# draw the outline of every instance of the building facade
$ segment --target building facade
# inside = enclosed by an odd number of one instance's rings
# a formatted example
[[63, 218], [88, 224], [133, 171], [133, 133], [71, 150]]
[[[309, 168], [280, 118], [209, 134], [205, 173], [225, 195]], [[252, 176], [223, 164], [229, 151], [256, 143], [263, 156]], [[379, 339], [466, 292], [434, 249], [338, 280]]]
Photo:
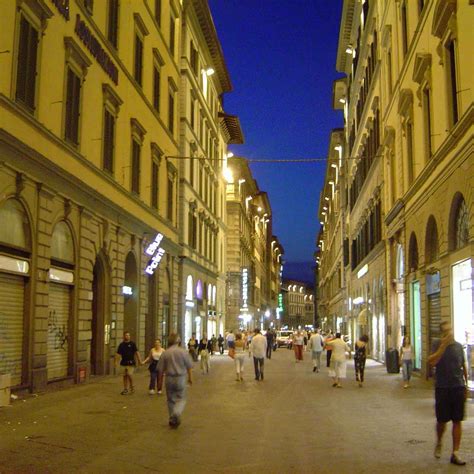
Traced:
[[252, 329], [256, 327], [263, 328], [278, 325], [278, 296], [280, 292], [281, 271], [283, 248], [272, 234], [272, 216], [270, 203], [267, 194], [261, 191], [253, 177], [247, 161], [242, 158], [233, 157], [228, 159], [227, 200], [227, 268], [228, 288], [227, 311], [227, 329]]
[[473, 138], [472, 65], [469, 48], [474, 9], [470, 2], [437, 0], [414, 2], [404, 0], [382, 1], [344, 1], [336, 66], [347, 77], [335, 85], [335, 100], [343, 104], [346, 142], [345, 190], [347, 195], [345, 239], [348, 243], [349, 262], [346, 267], [347, 311], [354, 336], [369, 331], [372, 352], [379, 360], [384, 360], [384, 347], [399, 347], [403, 336], [409, 337], [415, 351], [415, 369], [427, 376], [427, 360], [433, 340], [439, 336], [439, 323], [446, 320], [452, 323], [456, 337], [465, 347], [471, 383], [473, 378], [473, 241]]
[[281, 326], [294, 330], [301, 329], [313, 328], [315, 323], [314, 294], [313, 288], [306, 283], [291, 279], [283, 279], [282, 285], [283, 287], [283, 306], [284, 308]]

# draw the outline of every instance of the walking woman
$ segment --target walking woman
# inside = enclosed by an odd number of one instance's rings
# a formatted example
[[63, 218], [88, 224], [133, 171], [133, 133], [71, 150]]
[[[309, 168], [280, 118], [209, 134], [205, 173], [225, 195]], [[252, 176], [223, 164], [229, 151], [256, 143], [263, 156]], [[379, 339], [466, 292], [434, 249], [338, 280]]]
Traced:
[[236, 334], [235, 349], [235, 353], [234, 358], [236, 373], [236, 381], [243, 381], [244, 364], [245, 358], [245, 352], [246, 344], [242, 337], [241, 333]]
[[164, 350], [161, 345], [161, 339], [156, 339], [154, 347], [150, 351], [148, 357], [143, 361], [143, 365], [150, 362], [148, 369], [150, 373], [149, 394], [152, 395], [156, 393], [161, 394], [162, 392], [162, 378], [159, 373], [158, 367], [158, 363], [162, 354]]
[[192, 333], [192, 335], [187, 344], [189, 353], [193, 361], [196, 362], [198, 359], [198, 352], [197, 354], [198, 346], [198, 342], [195, 336], [195, 333]]
[[202, 374], [209, 372], [210, 364], [211, 342], [207, 340], [204, 336], [199, 343], [198, 351], [198, 355], [201, 355], [200, 364]]
[[296, 362], [298, 363], [298, 362], [303, 360], [303, 352], [304, 338], [301, 332], [299, 330], [294, 337], [293, 340], [293, 345], [295, 353]]
[[410, 342], [409, 337], [405, 336], [403, 340], [402, 346], [400, 352], [400, 365], [402, 366], [402, 370], [404, 383], [404, 388], [408, 388], [411, 377], [413, 362], [412, 348]]
[[362, 388], [364, 380], [364, 373], [366, 361], [366, 350], [369, 339], [367, 335], [362, 335], [356, 343], [355, 346], [354, 359], [354, 363], [356, 379], [358, 383], [360, 388]]

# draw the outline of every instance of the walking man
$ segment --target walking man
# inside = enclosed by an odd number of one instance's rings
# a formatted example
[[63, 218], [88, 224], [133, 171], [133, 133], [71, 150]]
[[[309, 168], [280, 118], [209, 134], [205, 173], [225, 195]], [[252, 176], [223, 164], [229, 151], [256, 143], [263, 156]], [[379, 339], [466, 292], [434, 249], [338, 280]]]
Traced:
[[232, 330], [230, 330], [230, 331], [226, 337], [226, 340], [228, 349], [236, 347], [234, 346], [235, 340], [235, 336]]
[[466, 465], [465, 461], [461, 460], [458, 453], [460, 446], [462, 431], [461, 423], [464, 418], [464, 409], [468, 391], [467, 384], [467, 368], [462, 345], [454, 340], [450, 322], [442, 322], [440, 326], [442, 339], [433, 345], [434, 352], [428, 359], [429, 364], [436, 369], [435, 399], [437, 443], [435, 447], [434, 457], [441, 458], [442, 438], [448, 422], [452, 420], [452, 439], [453, 447], [450, 462], [456, 465]]
[[319, 372], [321, 365], [321, 355], [323, 351], [324, 345], [324, 339], [317, 329], [316, 331], [310, 338], [308, 345], [309, 350], [311, 350], [312, 357], [313, 363], [313, 372]]
[[274, 334], [272, 330], [270, 329], [268, 329], [265, 336], [267, 341], [266, 356], [267, 359], [271, 359], [273, 344], [274, 338]]
[[192, 385], [192, 369], [193, 363], [190, 356], [187, 351], [179, 346], [180, 342], [180, 337], [175, 333], [171, 333], [168, 339], [168, 348], [162, 355], [159, 362], [158, 367], [160, 373], [165, 375], [165, 382], [169, 415], [169, 425], [173, 428], [177, 428], [181, 422], [181, 416], [186, 404], [186, 375], [189, 385]]
[[337, 332], [333, 340], [328, 343], [326, 340], [326, 345], [332, 348], [332, 355], [330, 365], [329, 374], [333, 379], [333, 387], [341, 388], [341, 379], [346, 377], [346, 351], [349, 355], [349, 359], [351, 356], [351, 350], [349, 346], [341, 338], [341, 333]]
[[217, 340], [218, 342], [219, 351], [221, 355], [224, 354], [224, 339], [222, 335], [220, 333], [219, 336]]
[[124, 388], [121, 394], [126, 395], [134, 392], [134, 388], [132, 376], [133, 376], [136, 365], [141, 365], [142, 363], [141, 358], [136, 345], [131, 339], [129, 331], [125, 331], [123, 335], [123, 341], [119, 344], [116, 355], [116, 365], [120, 358], [120, 366], [123, 377], [123, 386]]
[[264, 359], [266, 354], [267, 346], [267, 339], [261, 334], [260, 329], [256, 328], [250, 344], [250, 351], [253, 356], [255, 372], [255, 380], [264, 380]]

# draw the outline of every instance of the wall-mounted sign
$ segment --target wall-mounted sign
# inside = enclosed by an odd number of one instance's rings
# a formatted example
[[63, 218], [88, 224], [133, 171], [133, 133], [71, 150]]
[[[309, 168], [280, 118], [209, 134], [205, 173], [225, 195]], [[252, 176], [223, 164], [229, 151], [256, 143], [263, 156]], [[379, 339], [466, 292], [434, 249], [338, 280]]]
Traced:
[[129, 296], [133, 294], [133, 290], [132, 287], [128, 286], [123, 286], [122, 289], [122, 293]]
[[152, 256], [145, 269], [145, 272], [151, 276], [155, 271], [162, 259], [166, 251], [159, 245], [163, 239], [163, 235], [160, 233], [158, 233], [155, 238], [153, 242], [146, 248], [145, 253], [148, 255]]
[[76, 17], [75, 31], [76, 33], [95, 59], [106, 73], [117, 86], [118, 83], [118, 69], [110, 57], [102, 47], [97, 39], [83, 20], [82, 21], [78, 13]]
[[283, 312], [283, 294], [281, 293], [279, 293], [278, 298], [278, 307], [279, 311]]
[[248, 293], [249, 275], [248, 268], [242, 268], [242, 272], [241, 276], [242, 280], [242, 308], [240, 308], [244, 311], [248, 311]]

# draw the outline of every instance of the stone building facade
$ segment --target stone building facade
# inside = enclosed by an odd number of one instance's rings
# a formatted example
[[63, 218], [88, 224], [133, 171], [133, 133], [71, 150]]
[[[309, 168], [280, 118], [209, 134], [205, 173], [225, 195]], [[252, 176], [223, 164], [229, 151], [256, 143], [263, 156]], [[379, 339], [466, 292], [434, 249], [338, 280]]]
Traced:
[[315, 320], [314, 297], [314, 292], [311, 286], [304, 282], [286, 278], [282, 280], [283, 298], [283, 314], [281, 324], [282, 327], [295, 330], [300, 329], [306, 329], [314, 327]]

